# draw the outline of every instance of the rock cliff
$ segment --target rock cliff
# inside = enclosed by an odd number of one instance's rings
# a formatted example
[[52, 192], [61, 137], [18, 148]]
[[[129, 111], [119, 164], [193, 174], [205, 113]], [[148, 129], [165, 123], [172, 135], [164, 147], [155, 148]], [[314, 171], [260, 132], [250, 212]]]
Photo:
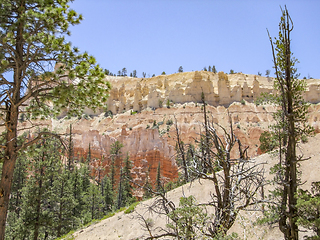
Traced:
[[[175, 135], [174, 126], [170, 124], [176, 120], [181, 133], [182, 139], [185, 143], [192, 143], [198, 136], [203, 118], [201, 103], [201, 94], [204, 93], [208, 105], [207, 109], [212, 121], [226, 127], [228, 126], [228, 112], [231, 116], [236, 134], [241, 140], [243, 145], [249, 146], [248, 156], [255, 156], [260, 154], [259, 145], [259, 138], [261, 133], [268, 129], [268, 125], [273, 122], [272, 114], [275, 110], [273, 105], [258, 106], [253, 103], [263, 92], [275, 93], [273, 87], [273, 79], [261, 76], [247, 75], [240, 73], [228, 75], [221, 72], [216, 74], [209, 72], [186, 72], [167, 76], [163, 75], [145, 79], [125, 77], [108, 77], [112, 87], [107, 104], [107, 110], [101, 110], [95, 113], [88, 109], [86, 119], [73, 118], [69, 119], [63, 116], [58, 120], [52, 120], [52, 128], [59, 132], [69, 132], [68, 128], [72, 123], [76, 149], [76, 153], [80, 156], [86, 156], [90, 144], [93, 158], [92, 169], [96, 177], [108, 172], [110, 164], [109, 154], [112, 143], [118, 140], [124, 145], [122, 151], [123, 155], [128, 152], [133, 163], [132, 173], [135, 181], [140, 184], [144, 183], [148, 170], [150, 180], [155, 181], [157, 165], [160, 161], [162, 177], [167, 181], [175, 179], [178, 175], [178, 168], [175, 161]], [[319, 80], [307, 80], [308, 89], [304, 96], [307, 101], [313, 103], [309, 110], [309, 121], [319, 133], [320, 105], [316, 104], [320, 101], [320, 95]]]
[[[178, 103], [182, 104], [192, 102], [197, 103], [201, 102], [201, 96], [202, 92], [205, 94], [207, 103], [213, 106], [223, 106], [227, 107], [234, 102], [239, 102], [243, 100], [252, 103], [264, 92], [276, 94], [273, 87], [273, 78], [240, 73], [232, 74], [226, 74], [222, 72], [214, 73], [205, 71], [197, 72], [192, 72], [178, 73], [170, 75], [162, 75], [150, 78], [114, 77], [108, 76], [107, 79], [112, 84], [112, 87], [106, 108], [114, 114], [122, 113], [128, 111], [139, 112], [145, 109], [150, 108], [155, 109], [163, 106], [167, 106], [167, 103]], [[307, 80], [307, 91], [304, 97], [309, 103], [318, 103], [320, 99], [320, 82], [316, 78]], [[88, 109], [86, 113], [90, 115], [98, 115], [104, 111], [104, 108], [94, 113]]]

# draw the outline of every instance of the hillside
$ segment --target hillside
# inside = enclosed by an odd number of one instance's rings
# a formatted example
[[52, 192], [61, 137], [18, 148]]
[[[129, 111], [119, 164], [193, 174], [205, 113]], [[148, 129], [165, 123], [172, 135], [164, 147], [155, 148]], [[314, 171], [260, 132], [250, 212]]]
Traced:
[[[201, 92], [205, 92], [205, 98], [209, 105], [207, 109], [212, 121], [226, 127], [228, 123], [228, 112], [231, 116], [236, 134], [241, 140], [243, 145], [249, 146], [248, 153], [251, 158], [260, 154], [259, 145], [259, 138], [261, 133], [266, 130], [273, 120], [271, 115], [275, 110], [273, 105], [258, 106], [253, 103], [263, 91], [273, 93], [273, 79], [265, 77], [240, 73], [234, 74], [203, 72], [188, 72], [169, 75], [162, 75], [151, 78], [107, 77], [112, 86], [107, 105], [107, 110], [101, 110], [95, 113], [88, 109], [82, 119], [74, 118], [69, 119], [62, 114], [58, 120], [47, 121], [52, 129], [61, 133], [68, 133], [71, 123], [73, 129], [75, 145], [75, 152], [78, 157], [86, 156], [90, 143], [92, 155], [96, 160], [92, 165], [93, 174], [100, 163], [104, 168], [102, 175], [109, 171], [110, 162], [108, 158], [111, 144], [117, 140], [123, 143], [122, 153], [128, 152], [134, 165], [132, 172], [135, 181], [141, 184], [145, 182], [146, 173], [149, 168], [151, 181], [155, 180], [156, 170], [159, 161], [162, 169], [162, 176], [169, 181], [178, 177], [178, 168], [175, 161], [175, 129], [173, 124], [176, 120], [181, 133], [182, 139], [185, 143], [193, 143], [198, 136], [203, 118], [201, 103]], [[314, 104], [310, 108], [309, 122], [319, 133], [320, 125], [320, 105], [316, 104], [320, 101], [319, 80], [312, 79], [307, 80], [308, 88], [304, 98]], [[137, 191], [136, 195], [141, 197], [141, 192]], [[103, 155], [104, 161], [99, 162]]]
[[[76, 240], [93, 240], [100, 239], [111, 240], [121, 239], [125, 240], [140, 239], [147, 236], [147, 232], [143, 229], [141, 221], [138, 218], [138, 213], [154, 220], [154, 229], [158, 226], [165, 226], [166, 222], [164, 218], [154, 215], [148, 215], [148, 207], [153, 203], [155, 199], [150, 199], [139, 204], [133, 213], [127, 214], [121, 212], [110, 218], [103, 220], [96, 224], [92, 225], [73, 234]], [[276, 227], [260, 226], [253, 227], [254, 220], [259, 216], [260, 212], [241, 212], [235, 224], [229, 232], [237, 232], [242, 239], [283, 239], [283, 236]], [[307, 182], [301, 187], [309, 190], [311, 182], [320, 180], [319, 174], [320, 170], [319, 160], [320, 150], [317, 146], [320, 144], [320, 133], [309, 139], [308, 143], [300, 145], [299, 152], [306, 157], [310, 157], [310, 160], [302, 162], [300, 169], [302, 172], [302, 182]], [[209, 195], [213, 188], [211, 182], [203, 181], [195, 181], [191, 184], [187, 184], [183, 186], [168, 192], [168, 197], [177, 207], [180, 196], [195, 196], [199, 203], [205, 202], [210, 196]], [[270, 167], [274, 165], [276, 161], [268, 154], [264, 154], [254, 158], [257, 163], [267, 163], [264, 165], [267, 179], [270, 179], [269, 171]], [[306, 233], [300, 233], [301, 240]]]

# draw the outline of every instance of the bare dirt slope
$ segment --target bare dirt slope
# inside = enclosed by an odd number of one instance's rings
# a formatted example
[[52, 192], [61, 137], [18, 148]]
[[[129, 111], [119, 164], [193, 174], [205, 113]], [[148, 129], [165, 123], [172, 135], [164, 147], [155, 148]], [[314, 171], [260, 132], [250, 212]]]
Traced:
[[[166, 222], [165, 219], [155, 215], [149, 215], [148, 211], [148, 207], [153, 203], [154, 199], [150, 199], [139, 204], [133, 213], [127, 214], [121, 212], [110, 218], [104, 220], [99, 223], [90, 226], [75, 233], [74, 234], [76, 240], [91, 240], [102, 239], [109, 240], [124, 239], [129, 240], [144, 239], [144, 237], [149, 236], [145, 230], [142, 223], [138, 218], [138, 213], [143, 215], [147, 218], [152, 218], [154, 223], [154, 228], [158, 226], [165, 226]], [[253, 226], [253, 222], [259, 214], [258, 212], [241, 212], [238, 217], [237, 221], [230, 231], [231, 232], [237, 232], [242, 239], [283, 239], [283, 236], [276, 227], [271, 228], [267, 226]], [[308, 143], [300, 145], [299, 150], [305, 157], [310, 157], [311, 159], [301, 163], [302, 181], [307, 181], [301, 188], [310, 188], [311, 181], [320, 181], [320, 147], [320, 134], [317, 134], [316, 136], [310, 139]], [[210, 197], [209, 195], [213, 188], [211, 183], [204, 181], [195, 181], [194, 183], [185, 185], [173, 190], [168, 193], [168, 198], [172, 200], [177, 206], [180, 197], [194, 195], [199, 203], [204, 202]], [[269, 171], [270, 167], [276, 163], [276, 159], [271, 158], [270, 154], [263, 154], [254, 159], [257, 163], [262, 162], [266, 162], [265, 167], [267, 179], [270, 179]], [[300, 237], [302, 240], [305, 233], [300, 233]]]

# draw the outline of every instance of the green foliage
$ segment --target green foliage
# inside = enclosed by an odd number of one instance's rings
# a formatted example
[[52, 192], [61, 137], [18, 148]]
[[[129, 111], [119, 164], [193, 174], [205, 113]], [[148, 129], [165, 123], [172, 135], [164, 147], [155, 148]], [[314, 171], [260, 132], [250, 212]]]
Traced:
[[131, 174], [132, 163], [129, 159], [128, 153], [125, 159], [124, 166], [121, 170], [120, 173], [120, 180], [118, 186], [118, 190], [117, 207], [118, 209], [125, 206], [129, 205], [137, 200], [133, 196], [132, 194], [133, 188], [131, 184], [133, 180]]
[[163, 100], [159, 99], [159, 108], [162, 108], [163, 106]]
[[[0, 11], [0, 73], [2, 80], [0, 84], [3, 92], [0, 105], [4, 107], [0, 113], [1, 118], [6, 120], [6, 141], [4, 145], [8, 147], [1, 159], [5, 159], [4, 170], [8, 174], [2, 177], [0, 189], [10, 189], [10, 184], [13, 179], [14, 167], [17, 157], [16, 153], [21, 149], [36, 142], [44, 137], [44, 133], [37, 132], [38, 136], [26, 139], [23, 146], [17, 142], [18, 130], [17, 125], [22, 106], [28, 106], [24, 108], [25, 118], [31, 120], [38, 118], [44, 119], [58, 116], [63, 111], [67, 111], [68, 116], [81, 116], [86, 106], [94, 110], [105, 105], [111, 85], [105, 79], [105, 71], [98, 66], [94, 57], [85, 52], [80, 53], [78, 48], [72, 47], [70, 42], [66, 41], [65, 36], [70, 34], [69, 27], [80, 23], [82, 17], [69, 7], [71, 0], [52, 0], [48, 1], [38, 0], [16, 0], [12, 1], [2, 0]], [[0, 213], [0, 239], [4, 238], [6, 211], [8, 206], [10, 193], [0, 197], [2, 207]], [[41, 213], [37, 212], [36, 228], [27, 229], [33, 233], [36, 240], [40, 225], [47, 224], [41, 222], [41, 214], [46, 214], [46, 210]]]
[[316, 236], [311, 237], [307, 237], [307, 239], [320, 239], [320, 182], [313, 182], [312, 185], [311, 191], [299, 189], [297, 193], [297, 201], [298, 217], [297, 221], [298, 225], [302, 226], [308, 229], [313, 230], [316, 235]]
[[279, 163], [275, 165], [272, 171], [275, 175], [271, 182], [275, 185], [275, 190], [272, 192], [270, 197], [273, 204], [268, 206], [269, 210], [265, 211], [267, 219], [272, 222], [279, 222], [279, 228], [286, 239], [298, 239], [298, 229], [296, 216], [298, 211], [297, 206], [297, 187], [300, 180], [297, 174], [298, 170], [297, 160], [301, 157], [297, 155], [297, 144], [301, 139], [305, 139], [312, 134], [313, 128], [308, 123], [307, 119], [309, 103], [305, 102], [303, 96], [306, 89], [306, 82], [303, 80], [299, 80], [295, 65], [298, 61], [293, 56], [290, 48], [291, 44], [291, 40], [290, 35], [293, 29], [293, 23], [286, 7], [282, 12], [279, 28], [279, 37], [273, 41], [269, 34], [269, 36], [272, 48], [274, 65], [276, 76], [274, 84], [274, 89], [280, 93], [275, 96], [265, 95], [266, 102], [270, 102], [278, 106], [278, 110], [273, 114], [273, 118], [277, 122], [273, 125], [269, 126], [269, 132], [265, 132], [262, 136], [262, 148], [268, 150], [278, 146], [278, 151]]
[[75, 221], [73, 210], [76, 205], [76, 201], [73, 194], [71, 181], [69, 179], [68, 169], [62, 166], [61, 161], [61, 154], [59, 151], [61, 148], [61, 142], [54, 138], [50, 138], [40, 141], [38, 144], [31, 146], [21, 153], [17, 161], [17, 166], [13, 183], [12, 196], [10, 202], [10, 206], [8, 215], [6, 239], [17, 238], [17, 239], [34, 238], [41, 238], [45, 235], [53, 237], [58, 237], [70, 231]]
[[262, 152], [269, 152], [273, 150], [277, 147], [279, 146], [278, 143], [277, 139], [275, 139], [275, 136], [268, 131], [264, 131], [260, 136], [259, 138], [260, 144], [259, 148], [260, 148]]
[[270, 70], [266, 70], [266, 75], [268, 78], [270, 74]]
[[212, 66], [212, 71], [213, 73], [217, 73], [217, 71], [215, 65]]
[[172, 119], [168, 119], [166, 123], [166, 125], [170, 126], [173, 125], [173, 120]]
[[150, 172], [150, 168], [149, 168], [146, 174], [146, 178], [144, 179], [146, 179], [145, 183], [143, 187], [144, 192], [143, 197], [143, 199], [148, 199], [152, 197], [153, 197], [153, 192], [152, 194], [153, 187], [151, 183], [150, 182], [149, 176]]
[[167, 104], [166, 102], [167, 108], [170, 108], [170, 101], [171, 100], [167, 99]]
[[178, 70], [179, 73], [183, 72], [183, 67], [181, 65]]
[[116, 157], [119, 157], [121, 154], [121, 149], [123, 146], [123, 144], [119, 141], [118, 140], [114, 142], [111, 146], [110, 154]]
[[107, 175], [103, 178], [101, 186], [102, 190], [102, 196], [104, 197], [104, 201], [105, 207], [104, 205], [105, 213], [111, 212], [113, 210], [114, 202], [114, 193], [115, 195], [113, 188], [110, 178]]
[[98, 186], [94, 184], [90, 184], [89, 188], [87, 192], [85, 192], [83, 197], [84, 199], [85, 209], [83, 215], [84, 213], [84, 224], [94, 219], [98, 219], [102, 217], [103, 215], [103, 210], [102, 212], [103, 206], [103, 198], [100, 191], [99, 190]]
[[186, 183], [184, 181], [180, 181], [181, 178], [183, 178], [179, 176], [179, 179], [176, 181], [169, 181], [169, 182], [165, 184], [164, 188], [165, 192], [171, 191], [172, 190], [178, 187], [183, 185], [184, 184]]
[[204, 234], [208, 219], [209, 219], [207, 214], [204, 208], [200, 206], [197, 206], [196, 199], [192, 196], [187, 197], [180, 197], [179, 207], [172, 211], [167, 215], [172, 222], [169, 222], [167, 225], [168, 228], [173, 230], [180, 238], [187, 239], [208, 239]]
[[111, 110], [108, 110], [104, 115], [105, 117], [109, 117], [113, 118], [113, 114]]
[[161, 168], [160, 161], [158, 164], [156, 176], [156, 182], [155, 191], [158, 192], [163, 192], [164, 189], [162, 184], [161, 177]]
[[134, 202], [136, 203], [132, 203], [124, 212], [126, 214], [132, 213], [135, 209], [135, 207], [140, 203], [138, 202]]
[[157, 123], [155, 119], [153, 122], [152, 130], [153, 129], [159, 128], [159, 125], [158, 127]]
[[[1, 23], [0, 28], [2, 33], [9, 32], [12, 34], [2, 34], [0, 40], [1, 51], [0, 60], [3, 63], [0, 68], [0, 73], [9, 72], [16, 72], [14, 61], [10, 56], [15, 55], [16, 51], [20, 51], [20, 46], [24, 55], [21, 59], [21, 70], [27, 74], [19, 75], [21, 85], [14, 86], [19, 89], [25, 86], [32, 86], [31, 90], [32, 96], [38, 99], [32, 98], [28, 110], [35, 117], [56, 115], [63, 109], [68, 109], [68, 115], [81, 114], [85, 106], [89, 106], [94, 109], [98, 107], [102, 107], [108, 94], [111, 85], [103, 80], [105, 75], [103, 70], [96, 63], [95, 59], [87, 53], [80, 54], [78, 48], [72, 47], [70, 42], [66, 42], [64, 35], [70, 35], [69, 26], [79, 24], [82, 19], [82, 15], [77, 14], [74, 10], [69, 9], [69, 1], [60, 1], [54, 0], [51, 2], [38, 0], [34, 1], [29, 0], [24, 2], [24, 8], [11, 8], [11, 1], [4, 1], [1, 6]], [[52, 69], [47, 70], [47, 64], [58, 64], [55, 71]], [[26, 93], [21, 104], [31, 98]], [[48, 101], [54, 102], [53, 107], [49, 107], [45, 104]], [[66, 81], [65, 77], [69, 77], [70, 81]], [[26, 54], [27, 49], [33, 49], [30, 51]], [[37, 89], [37, 85], [42, 87]]]

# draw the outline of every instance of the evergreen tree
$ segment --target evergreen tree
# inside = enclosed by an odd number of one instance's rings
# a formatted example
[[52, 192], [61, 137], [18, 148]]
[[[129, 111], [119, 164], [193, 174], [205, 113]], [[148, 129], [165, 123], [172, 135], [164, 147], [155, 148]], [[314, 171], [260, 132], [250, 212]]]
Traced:
[[72, 187], [72, 181], [69, 179], [70, 173], [61, 167], [61, 172], [56, 176], [52, 186], [50, 200], [49, 198], [50, 204], [50, 214], [49, 218], [52, 219], [52, 224], [50, 228], [54, 231], [52, 234], [55, 237], [60, 237], [68, 232], [73, 229], [75, 220], [74, 211], [77, 202], [73, 193]]
[[112, 211], [114, 206], [114, 192], [112, 184], [110, 179], [111, 178], [106, 175], [103, 179], [102, 182], [103, 182], [102, 187], [103, 187], [103, 191], [102, 195], [104, 199], [105, 209], [105, 214]]
[[303, 94], [306, 89], [306, 83], [302, 80], [298, 80], [297, 70], [294, 66], [297, 60], [292, 57], [290, 35], [293, 29], [293, 23], [286, 7], [282, 12], [279, 28], [279, 37], [274, 43], [269, 35], [272, 48], [274, 65], [276, 76], [274, 87], [279, 93], [278, 97], [273, 98], [273, 102], [279, 106], [279, 110], [274, 114], [274, 118], [277, 123], [270, 128], [273, 139], [277, 139], [279, 148], [279, 163], [273, 167], [272, 171], [275, 175], [273, 182], [277, 187], [273, 193], [273, 200], [276, 204], [270, 206], [270, 215], [268, 220], [279, 223], [279, 228], [284, 235], [284, 239], [298, 239], [297, 210], [297, 187], [299, 183], [297, 163], [303, 156], [298, 156], [296, 150], [298, 142], [303, 138], [311, 134], [314, 130], [307, 123], [307, 116], [309, 104], [304, 101]]
[[121, 158], [121, 149], [123, 146], [121, 142], [117, 141], [115, 141], [111, 146], [110, 154], [111, 160], [110, 173], [111, 183], [114, 190], [115, 190], [115, 176], [116, 172], [115, 165], [116, 160]]
[[298, 215], [297, 224], [311, 230], [313, 230], [315, 234], [316, 232], [316, 236], [308, 237], [304, 237], [307, 239], [320, 239], [320, 182], [313, 182], [312, 184], [311, 191], [299, 189], [297, 193], [297, 203]]
[[127, 76], [127, 69], [125, 68], [123, 68], [121, 72], [122, 77], [123, 76]]
[[148, 199], [152, 197], [153, 197], [153, 195], [151, 191], [153, 190], [152, 185], [150, 182], [149, 176], [150, 172], [150, 168], [149, 168], [146, 175], [146, 180], [143, 188], [144, 190], [143, 199]]
[[53, 139], [45, 139], [28, 149], [28, 156], [31, 160], [30, 170], [31, 176], [27, 179], [26, 184], [22, 190], [23, 196], [21, 218], [23, 223], [20, 227], [20, 230], [27, 239], [34, 239], [45, 238], [52, 235], [51, 230], [52, 219], [51, 216], [52, 206], [50, 200], [53, 194], [51, 188], [53, 180], [59, 172], [61, 165], [59, 150], [60, 146], [58, 141]]
[[121, 209], [120, 208], [125, 206], [123, 199], [124, 195], [123, 197], [123, 169], [124, 168], [120, 167], [120, 177], [118, 186], [117, 201], [117, 209]]
[[72, 225], [74, 229], [80, 225], [81, 212], [82, 213], [83, 200], [82, 195], [83, 197], [83, 188], [84, 188], [82, 183], [81, 170], [77, 167], [75, 167], [74, 171], [71, 173], [70, 178], [70, 183], [73, 194], [74, 203], [73, 210], [73, 215], [74, 217]]
[[161, 168], [160, 161], [158, 164], [156, 176], [156, 192], [163, 192], [163, 188], [161, 180]]
[[115, 159], [116, 161], [115, 157], [113, 157], [111, 158], [110, 173], [110, 182], [113, 190], [115, 190], [115, 176], [116, 172], [114, 171], [116, 171], [115, 166]]
[[129, 161], [129, 156], [127, 153], [124, 164], [123, 171], [122, 176], [123, 174], [122, 182], [123, 180], [123, 190], [122, 188], [123, 194], [122, 200], [124, 203], [124, 205], [129, 205], [135, 201], [135, 199], [133, 196], [133, 188], [131, 184], [133, 180], [133, 179], [131, 175], [132, 164], [130, 160]]
[[69, 134], [68, 149], [67, 151], [68, 155], [67, 157], [68, 161], [67, 165], [68, 169], [68, 172], [71, 172], [72, 171], [74, 166], [73, 167], [74, 163], [74, 149], [73, 145], [72, 128], [72, 124], [70, 124]]
[[212, 71], [213, 73], [217, 73], [217, 71], [215, 65], [212, 66]]
[[86, 159], [86, 163], [90, 165], [90, 164], [92, 160], [91, 148], [91, 144], [89, 142], [88, 151], [87, 158]]
[[90, 184], [88, 191], [84, 196], [85, 208], [84, 213], [83, 211], [84, 223], [85, 224], [94, 219], [98, 219], [102, 217], [103, 213], [102, 208], [103, 210], [103, 198], [99, 189], [98, 185], [94, 184]]
[[[28, 174], [28, 167], [30, 163], [29, 159], [27, 155], [26, 151], [21, 151], [18, 156], [15, 169], [12, 185], [12, 190], [9, 205], [8, 215], [6, 224], [7, 224], [6, 234], [5, 239], [22, 239], [23, 232], [21, 228], [23, 224], [21, 217], [22, 205], [23, 197], [22, 190], [25, 185]], [[23, 134], [22, 137], [26, 137], [26, 134]]]
[[17, 126], [22, 106], [29, 105], [24, 110], [28, 119], [41, 118], [56, 116], [63, 110], [68, 110], [68, 115], [81, 115], [85, 107], [89, 106], [93, 109], [104, 106], [111, 85], [104, 80], [104, 72], [96, 63], [95, 59], [87, 53], [80, 54], [78, 48], [71, 47], [71, 43], [66, 41], [65, 36], [70, 34], [69, 27], [80, 23], [83, 17], [68, 7], [71, 0], [53, 0], [49, 1], [37, 0], [2, 0], [0, 11], [0, 63], [1, 87], [3, 94], [0, 101], [2, 118], [4, 122], [5, 132], [5, 141], [0, 150], [4, 160], [0, 185], [0, 240], [4, 240], [7, 213], [16, 160], [20, 150], [52, 134], [48, 132], [38, 132], [35, 137], [22, 144], [18, 144], [19, 130]]
[[181, 65], [178, 70], [179, 73], [183, 72], [183, 67]]

